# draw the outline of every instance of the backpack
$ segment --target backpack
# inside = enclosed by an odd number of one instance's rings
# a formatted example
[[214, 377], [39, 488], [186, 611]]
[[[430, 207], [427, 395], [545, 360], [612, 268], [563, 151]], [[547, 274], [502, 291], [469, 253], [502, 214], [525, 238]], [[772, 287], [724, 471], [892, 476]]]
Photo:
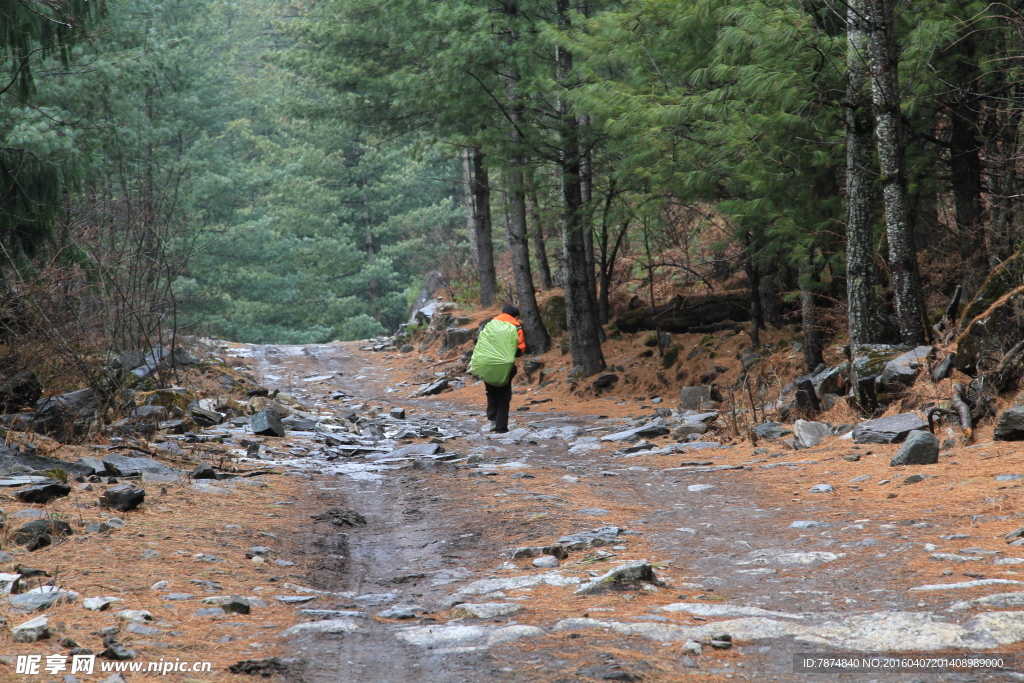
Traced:
[[518, 347], [518, 326], [508, 322], [493, 319], [488, 322], [480, 333], [472, 354], [469, 371], [480, 380], [495, 386], [503, 386], [508, 383], [511, 370], [514, 364]]

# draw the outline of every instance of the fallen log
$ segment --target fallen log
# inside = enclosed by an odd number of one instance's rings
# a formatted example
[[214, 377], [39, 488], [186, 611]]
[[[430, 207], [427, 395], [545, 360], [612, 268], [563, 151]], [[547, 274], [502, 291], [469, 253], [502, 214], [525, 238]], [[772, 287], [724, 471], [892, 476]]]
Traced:
[[700, 297], [685, 297], [677, 295], [670, 303], [658, 306], [641, 308], [630, 311], [615, 320], [616, 327], [622, 332], [631, 333], [643, 330], [658, 330], [675, 333], [684, 333], [719, 325], [727, 321], [738, 322], [750, 320], [749, 302], [746, 292]]

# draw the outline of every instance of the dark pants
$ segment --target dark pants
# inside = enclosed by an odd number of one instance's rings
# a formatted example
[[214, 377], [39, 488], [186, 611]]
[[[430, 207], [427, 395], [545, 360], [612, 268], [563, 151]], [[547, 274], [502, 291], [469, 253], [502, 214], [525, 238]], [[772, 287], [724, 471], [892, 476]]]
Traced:
[[510, 405], [512, 394], [512, 379], [516, 374], [517, 368], [513, 365], [508, 383], [502, 386], [496, 386], [485, 382], [487, 401], [486, 415], [488, 420], [496, 422], [495, 429], [501, 431], [507, 430]]

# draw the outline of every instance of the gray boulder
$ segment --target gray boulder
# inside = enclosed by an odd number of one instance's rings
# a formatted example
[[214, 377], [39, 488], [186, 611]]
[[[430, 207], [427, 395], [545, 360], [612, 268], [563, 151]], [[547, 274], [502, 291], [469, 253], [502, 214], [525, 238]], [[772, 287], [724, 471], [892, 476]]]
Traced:
[[875, 443], [882, 444], [902, 442], [913, 431], [927, 430], [927, 424], [924, 419], [915, 413], [906, 413], [898, 415], [870, 420], [858, 424], [853, 431], [853, 438], [856, 443]]
[[35, 404], [40, 398], [42, 394], [42, 386], [33, 371], [29, 370], [14, 373], [0, 380], [0, 407], [4, 412]]
[[753, 430], [756, 436], [763, 439], [774, 440], [780, 439], [786, 436], [793, 434], [791, 430], [784, 427], [778, 422], [765, 422], [754, 427]]
[[828, 393], [842, 395], [847, 391], [849, 384], [845, 365], [840, 365], [831, 368], [827, 368], [812, 377], [812, 381], [816, 390], [819, 395]]
[[119, 485], [107, 489], [101, 498], [101, 504], [105, 507], [123, 512], [132, 510], [138, 507], [145, 500], [145, 490], [128, 485]]
[[43, 398], [37, 402], [35, 414], [32, 421], [33, 428], [38, 432], [63, 442], [70, 441], [86, 433], [99, 418], [100, 402], [90, 387], [58, 396]]
[[1024, 406], [1014, 406], [1005, 410], [1000, 415], [992, 437], [996, 440], [1007, 441], [1017, 441], [1024, 440]]
[[448, 388], [450, 383], [448, 379], [442, 379], [438, 381], [430, 384], [419, 392], [419, 396], [429, 396], [438, 394]]
[[40, 616], [12, 628], [11, 633], [14, 642], [31, 643], [51, 637], [48, 625], [48, 620], [46, 616]]
[[285, 436], [285, 430], [276, 411], [271, 407], [253, 414], [250, 419], [250, 426], [253, 434], [267, 436], [274, 436], [282, 438]]
[[700, 386], [683, 387], [680, 392], [680, 409], [687, 410], [701, 410], [713, 405], [711, 398], [711, 387], [708, 385], [698, 385]]
[[915, 381], [921, 370], [927, 363], [929, 356], [935, 351], [933, 346], [919, 346], [914, 349], [903, 353], [886, 362], [877, 382], [886, 387], [894, 387], [898, 385], [909, 386]]
[[473, 339], [474, 334], [474, 330], [467, 328], [450, 328], [444, 331], [444, 347], [450, 349], [461, 346]]
[[927, 431], [912, 431], [906, 439], [890, 462], [890, 466], [894, 466], [914, 464], [933, 464], [938, 462], [939, 444], [939, 439]]
[[901, 354], [909, 351], [908, 347], [882, 344], [865, 344], [856, 346], [852, 354], [854, 368], [859, 382], [868, 379], [873, 380], [881, 375], [885, 370], [887, 363]]
[[820, 422], [806, 421], [798, 418], [794, 426], [794, 431], [797, 439], [802, 447], [807, 448], [811, 448], [820, 443], [822, 439], [832, 436], [831, 429], [825, 424]]

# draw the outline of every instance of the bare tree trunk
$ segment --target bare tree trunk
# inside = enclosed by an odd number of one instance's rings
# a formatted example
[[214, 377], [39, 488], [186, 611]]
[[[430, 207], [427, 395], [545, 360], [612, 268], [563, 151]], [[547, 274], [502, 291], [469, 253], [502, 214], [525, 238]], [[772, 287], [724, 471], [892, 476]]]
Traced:
[[872, 178], [873, 131], [870, 100], [867, 94], [867, 74], [866, 37], [863, 0], [849, 0], [847, 8], [847, 40], [846, 181], [846, 258], [849, 339], [853, 348], [861, 344], [876, 343], [880, 338], [877, 309], [872, 208], [877, 196]]
[[750, 314], [751, 322], [750, 337], [752, 346], [756, 348], [760, 346], [759, 331], [764, 326], [760, 294], [761, 284], [760, 269], [755, 259], [758, 243], [754, 236], [748, 233], [746, 240], [746, 256], [744, 263], [750, 289]]
[[[586, 239], [583, 217], [578, 121], [565, 98], [558, 101], [558, 111], [561, 122], [562, 145], [560, 163], [563, 206], [563, 242], [567, 323], [570, 348], [574, 366], [582, 368], [583, 376], [589, 376], [601, 371], [605, 368], [596, 313], [591, 306], [592, 298], [588, 292], [590, 281], [587, 272]], [[573, 55], [568, 49], [558, 46], [555, 55], [559, 81], [565, 87], [572, 71]], [[556, 0], [556, 11], [559, 30], [570, 29], [569, 0]]]
[[531, 232], [534, 243], [534, 253], [539, 273], [542, 291], [553, 289], [554, 285], [547, 255], [544, 229], [540, 214], [535, 192], [531, 191], [529, 195], [529, 212], [534, 226]]
[[800, 276], [800, 295], [803, 336], [803, 352], [807, 373], [813, 372], [823, 361], [821, 338], [821, 332], [813, 288], [814, 282], [814, 275], [809, 260], [801, 261], [799, 268]]
[[464, 191], [464, 200], [467, 222], [467, 234], [473, 267], [478, 271], [479, 267], [479, 257], [477, 241], [477, 233], [475, 203], [473, 191], [474, 184], [473, 177], [473, 148], [467, 146], [461, 148], [461, 155]]
[[890, 267], [896, 311], [903, 343], [910, 345], [924, 344], [926, 337], [924, 312], [921, 306], [922, 296], [913, 237], [908, 220], [908, 206], [901, 125], [898, 61], [895, 39], [894, 0], [864, 0], [867, 23], [867, 50], [872, 78], [873, 103], [875, 110], [875, 132], [883, 190]]
[[[579, 115], [577, 119], [584, 147], [581, 151], [580, 158], [580, 179], [583, 225], [585, 240], [585, 249], [587, 265], [588, 289], [591, 310], [598, 312], [596, 265], [594, 246], [593, 215], [592, 201], [593, 191], [593, 175], [592, 156], [588, 131], [590, 124], [590, 117], [586, 115]], [[605, 338], [603, 328], [598, 326], [602, 342]]]
[[509, 136], [512, 152], [510, 162], [513, 170], [510, 175], [511, 184], [508, 190], [509, 217], [508, 226], [508, 237], [513, 263], [514, 278], [525, 339], [530, 354], [544, 354], [550, 349], [550, 336], [542, 321], [535, 295], [530, 259], [527, 230], [526, 197], [523, 168], [524, 162], [522, 151], [523, 142], [520, 127], [523, 116], [523, 106], [517, 95], [518, 72], [512, 71], [506, 76], [505, 89], [511, 126]]
[[478, 275], [480, 284], [481, 306], [487, 309], [494, 304], [497, 292], [496, 274], [494, 265], [490, 197], [490, 184], [484, 156], [479, 147], [474, 147], [472, 155], [474, 210], [475, 216], [474, 223], [478, 253]]
[[982, 285], [988, 272], [987, 251], [984, 227], [985, 223], [982, 193], [982, 163], [980, 155], [981, 145], [978, 128], [979, 102], [970, 94], [976, 91], [977, 81], [970, 81], [958, 89], [958, 100], [950, 109], [950, 159], [951, 189], [953, 193], [963, 276], [962, 280], [969, 298], [973, 297]]

